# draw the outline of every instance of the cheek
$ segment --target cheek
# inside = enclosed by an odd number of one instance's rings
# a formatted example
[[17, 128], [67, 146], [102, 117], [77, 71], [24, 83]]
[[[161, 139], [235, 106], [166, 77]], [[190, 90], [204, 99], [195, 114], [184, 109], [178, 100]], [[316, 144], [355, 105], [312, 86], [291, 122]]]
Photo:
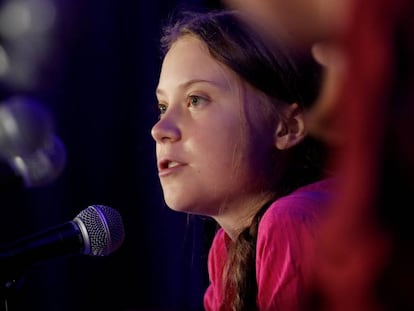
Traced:
[[206, 131], [202, 131], [198, 130], [193, 136], [191, 145], [189, 145], [192, 150], [192, 153], [198, 154], [199, 160], [203, 162], [208, 169], [219, 166], [228, 169], [234, 164], [235, 157], [241, 153], [242, 153], [241, 147], [243, 138], [243, 134], [239, 123], [230, 122], [222, 125], [224, 126], [213, 125]]
[[214, 191], [210, 191], [215, 193], [220, 189], [227, 188], [235, 182], [245, 168], [242, 163], [245, 156], [245, 151], [243, 147], [244, 134], [238, 113], [233, 115], [222, 113], [220, 118], [210, 118], [193, 129], [185, 143], [186, 153], [192, 155], [193, 159], [194, 171], [198, 175], [197, 180], [201, 183], [203, 188], [215, 187]]

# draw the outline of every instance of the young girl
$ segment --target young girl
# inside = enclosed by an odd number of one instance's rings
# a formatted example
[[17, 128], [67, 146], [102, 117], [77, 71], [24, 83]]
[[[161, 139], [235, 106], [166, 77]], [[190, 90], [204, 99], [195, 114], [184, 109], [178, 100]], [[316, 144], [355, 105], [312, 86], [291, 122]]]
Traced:
[[165, 51], [157, 91], [160, 120], [153, 126], [152, 135], [155, 141], [159, 176], [166, 204], [176, 211], [212, 217], [219, 226], [209, 252], [208, 265], [210, 284], [205, 293], [204, 304], [206, 310], [299, 310], [304, 304], [307, 297], [306, 291], [312, 270], [313, 245], [318, 223], [327, 200], [331, 195], [331, 182], [324, 174], [324, 148], [307, 134], [305, 113], [318, 94], [321, 70], [310, 55], [297, 55], [282, 44], [269, 47], [245, 18], [234, 10], [204, 13], [190, 13], [166, 27], [161, 43]]

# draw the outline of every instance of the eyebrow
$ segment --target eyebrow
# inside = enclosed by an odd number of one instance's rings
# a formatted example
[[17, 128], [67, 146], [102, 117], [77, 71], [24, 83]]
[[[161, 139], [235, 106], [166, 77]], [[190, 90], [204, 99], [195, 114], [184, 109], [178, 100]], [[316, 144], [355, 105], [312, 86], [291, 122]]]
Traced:
[[[185, 89], [194, 84], [201, 83], [205, 83], [210, 84], [214, 86], [219, 88], [223, 88], [223, 84], [215, 81], [202, 79], [191, 79], [179, 85], [180, 90], [181, 89]], [[159, 95], [164, 95], [165, 93], [163, 89], [157, 88], [156, 90], [156, 94]]]

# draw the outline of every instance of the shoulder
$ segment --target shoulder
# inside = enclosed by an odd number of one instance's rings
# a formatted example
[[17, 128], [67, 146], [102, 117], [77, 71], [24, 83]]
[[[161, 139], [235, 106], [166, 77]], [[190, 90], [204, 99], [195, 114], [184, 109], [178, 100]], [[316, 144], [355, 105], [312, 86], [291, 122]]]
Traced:
[[335, 179], [325, 179], [320, 181], [301, 187], [289, 194], [274, 201], [270, 206], [263, 216], [259, 226], [264, 228], [280, 224], [280, 222], [289, 222], [299, 224], [317, 221], [324, 213], [335, 192]]
[[328, 207], [328, 205], [334, 194], [335, 184], [334, 180], [327, 179], [311, 184], [302, 187], [288, 195], [278, 199], [273, 202], [263, 216], [259, 225], [257, 242], [258, 248], [263, 250], [276, 245], [283, 244], [298, 247], [314, 239], [321, 220]]
[[324, 180], [301, 187], [290, 194], [276, 200], [272, 203], [264, 214], [259, 224], [256, 248], [256, 273], [258, 284], [258, 302], [262, 310], [273, 310], [281, 306], [287, 310], [299, 310], [300, 297], [314, 270], [314, 260], [316, 252], [315, 243], [320, 222], [327, 207], [334, 194], [336, 183], [332, 180]]

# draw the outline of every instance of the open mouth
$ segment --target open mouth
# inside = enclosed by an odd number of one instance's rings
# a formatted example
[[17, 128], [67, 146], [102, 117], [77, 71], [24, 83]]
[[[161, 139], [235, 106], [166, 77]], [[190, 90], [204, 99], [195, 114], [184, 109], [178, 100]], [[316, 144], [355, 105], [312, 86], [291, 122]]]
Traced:
[[174, 161], [168, 160], [164, 160], [160, 162], [159, 166], [160, 170], [171, 168], [181, 165], [181, 163]]

